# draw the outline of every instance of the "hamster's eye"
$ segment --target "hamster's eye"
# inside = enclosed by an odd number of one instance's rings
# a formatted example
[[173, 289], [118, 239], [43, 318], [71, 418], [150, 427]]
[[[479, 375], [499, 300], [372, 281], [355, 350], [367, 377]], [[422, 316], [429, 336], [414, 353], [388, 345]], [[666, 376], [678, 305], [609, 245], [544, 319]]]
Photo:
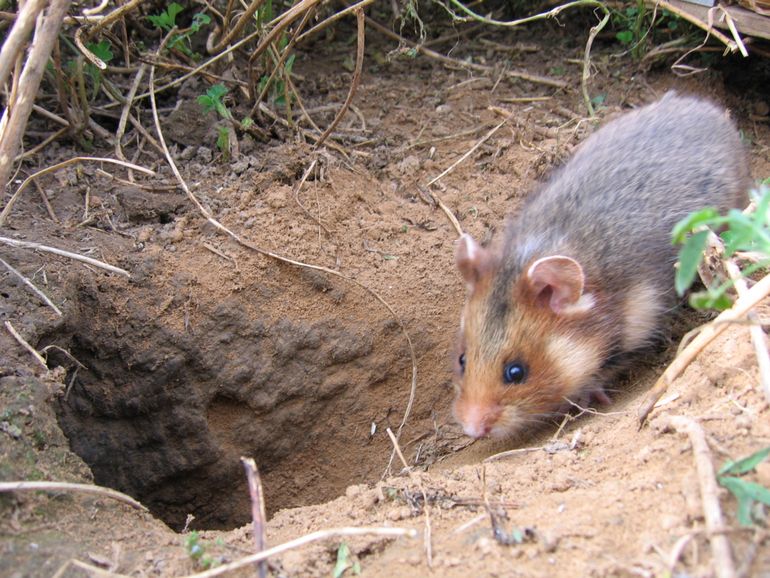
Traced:
[[464, 374], [466, 362], [466, 357], [464, 353], [463, 353], [459, 355], [458, 362], [462, 373], [463, 372]]
[[521, 384], [526, 380], [528, 372], [526, 365], [520, 362], [516, 361], [515, 362], [511, 362], [505, 365], [503, 372], [503, 378], [505, 383], [510, 385], [513, 384]]

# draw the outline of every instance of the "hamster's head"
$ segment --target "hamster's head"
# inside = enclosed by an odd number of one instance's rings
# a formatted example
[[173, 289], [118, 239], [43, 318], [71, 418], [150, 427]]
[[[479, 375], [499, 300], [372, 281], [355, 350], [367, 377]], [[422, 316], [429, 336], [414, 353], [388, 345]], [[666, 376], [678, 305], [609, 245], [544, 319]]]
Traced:
[[602, 364], [601, 336], [594, 337], [584, 331], [586, 317], [592, 314], [595, 304], [594, 295], [584, 291], [583, 267], [572, 258], [559, 255], [534, 260], [520, 273], [516, 272], [495, 252], [480, 246], [469, 235], [462, 235], [457, 249], [456, 262], [467, 287], [467, 297], [461, 322], [459, 342], [454, 361], [457, 387], [454, 414], [467, 435], [476, 438], [487, 436], [502, 437], [514, 434], [551, 416], [583, 390]]

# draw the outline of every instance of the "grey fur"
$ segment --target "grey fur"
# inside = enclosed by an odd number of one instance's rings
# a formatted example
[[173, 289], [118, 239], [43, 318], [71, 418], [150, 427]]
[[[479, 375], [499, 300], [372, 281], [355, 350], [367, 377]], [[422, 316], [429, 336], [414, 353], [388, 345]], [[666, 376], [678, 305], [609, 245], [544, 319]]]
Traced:
[[[603, 315], [616, 325], [623, 322], [618, 309], [622, 302], [612, 297], [625, 294], [629, 288], [642, 281], [651, 283], [667, 306], [674, 303], [673, 279], [677, 248], [671, 245], [671, 229], [690, 212], [712, 205], [722, 211], [745, 203], [750, 177], [746, 153], [734, 125], [723, 110], [706, 101], [669, 92], [661, 100], [626, 114], [607, 124], [584, 141], [566, 165], [556, 172], [545, 187], [528, 198], [520, 212], [507, 226], [501, 245], [500, 269], [489, 299], [490, 309], [485, 332], [496, 332], [515, 323], [516, 305], [511, 299], [511, 287], [534, 259], [554, 255], [566, 255], [579, 261], [585, 273], [587, 291], [598, 291], [603, 297], [597, 315]], [[594, 319], [596, 330], [607, 330], [608, 319]]]

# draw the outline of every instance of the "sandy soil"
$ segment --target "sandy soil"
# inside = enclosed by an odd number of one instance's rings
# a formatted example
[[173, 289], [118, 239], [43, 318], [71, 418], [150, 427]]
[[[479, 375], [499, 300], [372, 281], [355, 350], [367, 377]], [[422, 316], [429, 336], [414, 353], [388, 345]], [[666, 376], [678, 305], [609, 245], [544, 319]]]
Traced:
[[[11, 275], [3, 272], [0, 315], [49, 359], [47, 372], [3, 330], [0, 340], [0, 479], [95, 482], [127, 492], [150, 509], [146, 513], [105, 497], [69, 492], [0, 494], [0, 576], [88, 576], [73, 560], [131, 576], [179, 576], [202, 570], [206, 559], [225, 564], [253, 552], [250, 500], [240, 456], [254, 457], [261, 470], [268, 513], [267, 542], [271, 547], [314, 531], [349, 525], [416, 529], [418, 538], [356, 537], [326, 539], [270, 559], [274, 576], [330, 576], [343, 540], [365, 576], [714, 576], [690, 442], [670, 427], [669, 416], [690, 416], [706, 430], [715, 466], [770, 445], [770, 412], [758, 386], [758, 374], [746, 328], [731, 328], [692, 365], [640, 431], [635, 411], [676, 347], [675, 343], [617, 384], [613, 405], [518, 440], [470, 442], [451, 418], [451, 356], [464, 289], [452, 263], [456, 233], [429, 193], [437, 193], [475, 238], [489, 239], [520, 200], [596, 126], [585, 118], [579, 90], [582, 32], [561, 32], [555, 44], [543, 39], [555, 28], [539, 28], [516, 37], [538, 51], [470, 43], [454, 54], [547, 75], [559, 70], [568, 90], [469, 75], [424, 58], [388, 62], [380, 57], [393, 46], [372, 46], [355, 104], [342, 126], [347, 154], [316, 150], [281, 132], [266, 144], [243, 139], [239, 157], [226, 162], [214, 148], [215, 123], [191, 106], [202, 85], [193, 80], [180, 91], [180, 107], [162, 120], [183, 173], [200, 200], [220, 221], [262, 249], [341, 272], [345, 278], [283, 264], [236, 244], [206, 222], [179, 190], [157, 186], [171, 176], [162, 158], [147, 152], [141, 162], [161, 173], [160, 179], [139, 179], [140, 186], [111, 181], [86, 164], [61, 170], [41, 183], [59, 222], [54, 222], [33, 190], [28, 190], [1, 234], [87, 254], [129, 271], [130, 278], [48, 254], [0, 246], [0, 256], [43, 289], [64, 312], [59, 318]], [[604, 95], [599, 119], [649, 101], [672, 88], [705, 96], [730, 108], [749, 146], [755, 178], [770, 177], [770, 129], [756, 111], [767, 110], [767, 65], [722, 62], [717, 70], [680, 80], [665, 68], [649, 72], [614, 56], [616, 45], [596, 46], [592, 93]], [[343, 101], [350, 80], [338, 45], [319, 45], [296, 61], [308, 109]], [[770, 576], [770, 548], [765, 528], [739, 528], [734, 497], [720, 493], [732, 553], [744, 576]], [[393, 461], [386, 428], [398, 429], [410, 396], [410, 352], [398, 321], [363, 285], [388, 302], [412, 339], [417, 362], [417, 393], [399, 444], [412, 469], [406, 473]], [[491, 106], [514, 112], [509, 122], [431, 189], [425, 185], [475, 145], [501, 118]], [[51, 145], [39, 156], [40, 167], [77, 153], [65, 145]], [[205, 554], [197, 560], [189, 551], [190, 529], [197, 529]], [[485, 461], [491, 454], [522, 447], [504, 460]], [[752, 479], [770, 486], [770, 473], [762, 468]], [[698, 323], [697, 315], [686, 313], [685, 325]], [[511, 102], [534, 95], [545, 100]]]

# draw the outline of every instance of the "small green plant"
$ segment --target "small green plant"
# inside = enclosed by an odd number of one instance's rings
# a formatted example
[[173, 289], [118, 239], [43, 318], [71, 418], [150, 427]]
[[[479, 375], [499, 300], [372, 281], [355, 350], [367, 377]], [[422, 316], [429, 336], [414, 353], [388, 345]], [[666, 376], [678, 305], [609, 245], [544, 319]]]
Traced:
[[199, 534], [197, 531], [191, 531], [185, 538], [184, 544], [189, 556], [194, 562], [197, 567], [206, 570], [218, 565], [219, 561], [207, 554], [205, 545], [201, 542]]
[[621, 9], [613, 11], [612, 18], [613, 27], [617, 30], [615, 37], [618, 42], [626, 48], [630, 50], [633, 57], [638, 60], [644, 56], [647, 50], [647, 39], [651, 43], [656, 40], [655, 36], [670, 35], [678, 31], [679, 27], [679, 18], [666, 10], [656, 11], [650, 10], [643, 0], [636, 0], [636, 2]]
[[[285, 79], [291, 75], [296, 56], [295, 54], [291, 54], [286, 58], [281, 71], [277, 74], [265, 74], [261, 76], [257, 87], [261, 96], [267, 96], [268, 101], [280, 106], [286, 106], [288, 91]], [[288, 48], [288, 37], [284, 32], [279, 39], [277, 48], [280, 55]]]
[[[227, 88], [222, 84], [217, 84], [210, 87], [204, 95], [198, 96], [197, 101], [201, 106], [205, 114], [215, 110], [221, 119], [227, 122], [232, 121], [232, 114], [222, 99], [228, 92]], [[225, 158], [229, 160], [231, 131], [229, 126], [223, 125], [217, 126], [217, 136], [216, 145]]]
[[758, 464], [765, 460], [770, 454], [770, 446], [736, 462], [728, 462], [718, 471], [717, 480], [719, 484], [733, 494], [737, 501], [737, 518], [741, 526], [750, 526], [755, 522], [760, 520], [753, 506], [758, 502], [770, 507], [770, 490], [759, 484], [739, 477], [754, 470]]
[[202, 107], [205, 115], [214, 109], [222, 119], [228, 120], [233, 118], [229, 110], [222, 100], [229, 90], [222, 84], [215, 84], [208, 89], [204, 95], [198, 96], [197, 101]]
[[[743, 275], [747, 276], [770, 264], [770, 187], [765, 180], [759, 190], [752, 193], [755, 203], [755, 210], [747, 215], [736, 209], [730, 210], [727, 215], [720, 215], [715, 208], [706, 208], [691, 214], [676, 225], [672, 233], [673, 244], [682, 244], [679, 255], [679, 265], [675, 278], [676, 291], [681, 297], [694, 281], [705, 249], [710, 229], [725, 228], [720, 235], [725, 245], [725, 257], [729, 258], [739, 251], [751, 252], [765, 257], [742, 271]], [[692, 293], [690, 297], [690, 305], [696, 308], [712, 308], [723, 311], [731, 306], [731, 302], [726, 292], [733, 285], [730, 280], [716, 287], [708, 287], [705, 291]]]
[[361, 575], [361, 569], [359, 561], [353, 556], [348, 545], [344, 542], [342, 542], [339, 547], [337, 553], [337, 561], [333, 570], [333, 578], [339, 578], [350, 568], [355, 575]]
[[224, 156], [226, 160], [229, 160], [230, 150], [230, 131], [228, 127], [224, 126], [219, 126], [217, 129], [217, 135], [216, 146]]
[[[196, 56], [192, 51], [190, 47], [190, 38], [204, 26], [210, 24], [211, 20], [207, 14], [203, 13], [196, 13], [193, 17], [190, 27], [172, 35], [167, 44], [169, 50], [176, 48], [185, 55], [192, 58]], [[164, 31], [169, 32], [177, 26], [176, 17], [185, 9], [179, 4], [173, 1], [166, 10], [156, 15], [148, 15], [147, 18], [155, 27]]]

